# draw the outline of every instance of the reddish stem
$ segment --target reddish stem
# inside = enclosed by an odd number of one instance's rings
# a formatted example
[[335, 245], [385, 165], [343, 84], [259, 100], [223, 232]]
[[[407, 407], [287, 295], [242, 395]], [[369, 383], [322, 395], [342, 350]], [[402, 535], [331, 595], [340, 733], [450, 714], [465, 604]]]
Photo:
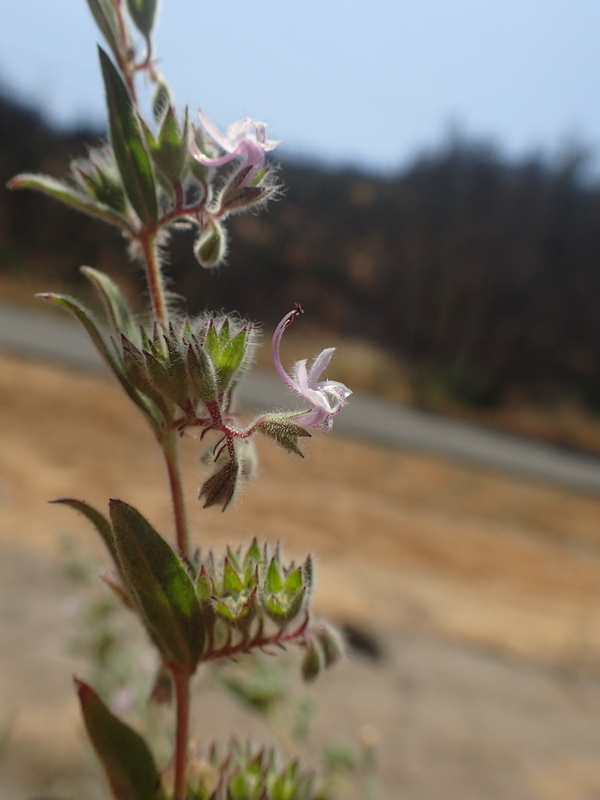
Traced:
[[310, 630], [309, 625], [309, 616], [307, 613], [302, 622], [297, 628], [292, 631], [280, 631], [274, 634], [268, 635], [259, 634], [248, 640], [243, 640], [235, 645], [227, 645], [216, 650], [210, 651], [202, 657], [202, 661], [211, 661], [225, 658], [229, 658], [249, 652], [254, 649], [266, 648], [275, 646], [282, 647], [299, 639], [305, 639]]
[[166, 302], [164, 285], [155, 243], [155, 234], [145, 230], [140, 236], [138, 240], [142, 248], [145, 263], [147, 280], [154, 314], [155, 318], [166, 326], [168, 319], [168, 311]]
[[174, 431], [169, 431], [164, 437], [161, 443], [168, 473], [172, 502], [176, 536], [177, 551], [183, 560], [189, 560], [189, 542], [187, 520], [178, 456], [177, 437]]
[[189, 732], [189, 717], [190, 699], [189, 695], [190, 681], [189, 676], [173, 669], [172, 674], [174, 684], [176, 705], [176, 720], [175, 747], [173, 768], [174, 772], [174, 790], [172, 800], [186, 800], [186, 788], [187, 747]]

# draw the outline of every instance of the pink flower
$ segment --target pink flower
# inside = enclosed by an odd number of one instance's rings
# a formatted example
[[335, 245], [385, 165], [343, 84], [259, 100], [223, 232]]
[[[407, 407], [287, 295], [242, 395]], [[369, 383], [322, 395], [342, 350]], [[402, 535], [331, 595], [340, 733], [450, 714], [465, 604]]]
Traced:
[[328, 365], [335, 348], [327, 348], [314, 358], [311, 367], [307, 370], [307, 360], [303, 359], [294, 364], [291, 375], [286, 372], [282, 365], [280, 357], [280, 344], [284, 332], [298, 315], [304, 311], [298, 304], [295, 309], [287, 314], [280, 322], [275, 330], [272, 341], [272, 356], [276, 370], [286, 383], [290, 386], [313, 407], [293, 420], [304, 428], [316, 427], [328, 430], [332, 427], [334, 417], [346, 403], [348, 397], [352, 392], [343, 383], [328, 380], [317, 381]]
[[226, 134], [222, 133], [203, 111], [199, 109], [198, 113], [201, 125], [204, 131], [226, 154], [217, 158], [212, 158], [202, 153], [197, 146], [193, 146], [193, 155], [201, 163], [207, 166], [221, 166], [237, 158], [245, 157], [248, 164], [252, 167], [251, 174], [255, 174], [262, 166], [264, 162], [264, 153], [273, 149], [278, 145], [279, 141], [267, 139], [265, 123], [255, 122], [249, 118], [245, 118], [228, 126]]

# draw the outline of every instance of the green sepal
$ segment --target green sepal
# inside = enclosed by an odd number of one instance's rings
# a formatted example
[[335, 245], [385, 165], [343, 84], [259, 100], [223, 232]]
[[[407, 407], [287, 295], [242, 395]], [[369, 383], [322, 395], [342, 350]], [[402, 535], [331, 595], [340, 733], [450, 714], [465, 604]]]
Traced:
[[184, 374], [184, 381], [177, 381], [177, 375], [169, 368], [165, 367], [157, 357], [144, 350], [143, 355], [145, 360], [147, 372], [152, 384], [158, 391], [160, 395], [175, 403], [182, 409], [186, 409], [189, 405], [189, 400], [187, 386]]
[[[188, 385], [188, 379], [185, 362], [182, 351], [172, 323], [169, 323], [168, 333], [163, 336], [167, 351], [169, 364], [169, 372], [171, 376], [171, 383], [177, 387], [185, 387], [185, 394], [187, 399], [189, 394]], [[174, 401], [179, 404], [183, 399], [184, 390], [177, 388], [177, 399], [173, 396]]]
[[282, 590], [283, 586], [283, 582], [279, 567], [274, 556], [270, 561], [265, 580], [265, 592], [268, 594], [276, 594]]
[[303, 588], [303, 579], [302, 568], [298, 567], [290, 572], [286, 577], [282, 589], [282, 591], [285, 596], [289, 598], [293, 596]]
[[256, 429], [273, 440], [286, 450], [302, 457], [305, 457], [298, 444], [298, 439], [302, 437], [310, 437], [311, 435], [307, 430], [293, 421], [293, 417], [300, 415], [287, 412], [274, 412], [262, 416], [256, 425]]
[[103, 767], [115, 800], [166, 800], [166, 795], [162, 787], [160, 775], [151, 752], [143, 738], [134, 730], [116, 717], [108, 708], [90, 686], [76, 679], [75, 683], [87, 732], [94, 749]]
[[205, 565], [203, 563], [196, 580], [196, 592], [200, 603], [207, 603], [213, 595], [215, 591], [214, 583]]
[[223, 593], [226, 595], [238, 593], [244, 589], [244, 584], [235, 569], [229, 557], [225, 558], [223, 573]]
[[84, 266], [80, 268], [80, 272], [91, 282], [103, 302], [108, 319], [115, 332], [119, 334], [125, 334], [138, 348], [141, 343], [139, 329], [135, 322], [135, 318], [125, 297], [115, 282], [104, 273], [93, 268]]
[[200, 606], [202, 616], [203, 624], [206, 630], [212, 631], [214, 627], [216, 615], [214, 604], [214, 597], [215, 589], [214, 582], [211, 576], [203, 563], [196, 579], [196, 592]]
[[157, 0], [127, 0], [127, 6], [130, 17], [142, 35], [147, 39], [149, 38], [153, 28], [155, 20], [157, 7]]
[[228, 544], [226, 551], [226, 559], [228, 559], [233, 567], [233, 568], [239, 575], [242, 572], [238, 557], [239, 551], [237, 555]]
[[122, 576], [136, 602], [149, 634], [159, 649], [167, 666], [174, 665], [191, 675], [195, 670], [204, 645], [204, 629], [202, 625], [201, 612], [193, 583], [183, 563], [168, 544], [135, 508], [119, 500], [110, 500], [110, 513]]
[[84, 515], [92, 524], [96, 529], [100, 535], [117, 569], [119, 569], [119, 560], [115, 544], [112, 528], [109, 520], [101, 513], [84, 501], [81, 501], [70, 498], [60, 498], [49, 502], [64, 505], [70, 507]]
[[111, 142], [115, 158], [126, 194], [133, 208], [142, 222], [148, 224], [155, 224], [158, 218], [158, 208], [156, 196], [156, 189], [151, 160], [135, 106], [119, 73], [106, 53], [99, 47], [99, 53], [106, 94]]
[[261, 552], [258, 543], [257, 537], [255, 536], [252, 541], [244, 558], [243, 565], [246, 570], [250, 569], [254, 570], [261, 562]]
[[231, 338], [229, 320], [226, 318], [218, 332], [213, 319], [211, 319], [208, 328], [205, 341], [205, 346], [209, 356], [215, 368], [219, 394], [222, 395], [238, 382], [240, 375], [234, 380], [238, 372], [246, 360], [246, 354], [249, 331], [246, 326]]
[[215, 402], [218, 396], [217, 379], [213, 363], [202, 346], [196, 343], [189, 343], [187, 348], [185, 364], [188, 377], [196, 395], [204, 404]]
[[251, 183], [244, 184], [252, 168], [251, 164], [242, 167], [234, 173], [222, 191], [219, 200], [219, 207], [221, 212], [230, 212], [251, 207], [265, 202], [273, 193], [274, 188], [258, 184], [264, 178], [268, 170], [264, 170], [254, 177]]
[[189, 126], [187, 108], [184, 116], [183, 134], [179, 129], [173, 106], [168, 106], [166, 112], [162, 118], [157, 138], [150, 145], [151, 153], [155, 164], [168, 183], [172, 183], [182, 178], [187, 163], [188, 155]]
[[277, 595], [273, 594], [263, 600], [263, 604], [265, 611], [273, 621], [282, 627], [286, 625], [298, 615], [304, 606], [304, 600], [306, 593], [306, 587], [302, 587], [293, 597], [287, 597], [281, 593]]
[[265, 201], [265, 195], [267, 191], [266, 187], [243, 186], [233, 191], [228, 193], [226, 198], [224, 198], [220, 205], [221, 210], [229, 212], [241, 209], [246, 209]]
[[77, 210], [100, 219], [108, 223], [126, 230], [131, 230], [131, 224], [127, 217], [117, 211], [113, 208], [78, 190], [69, 184], [50, 176], [25, 173], [16, 176], [6, 184], [9, 189], [27, 188], [39, 191]]
[[245, 631], [249, 628], [256, 617], [257, 607], [257, 590], [255, 589], [246, 596], [242, 595], [235, 597], [213, 597], [213, 607], [216, 613], [239, 630]]
[[[115, 5], [113, 0], [87, 0], [91, 12], [94, 19], [116, 59], [120, 60], [122, 52], [122, 48], [119, 21], [115, 11]], [[128, 43], [125, 43], [125, 49], [128, 49]]]

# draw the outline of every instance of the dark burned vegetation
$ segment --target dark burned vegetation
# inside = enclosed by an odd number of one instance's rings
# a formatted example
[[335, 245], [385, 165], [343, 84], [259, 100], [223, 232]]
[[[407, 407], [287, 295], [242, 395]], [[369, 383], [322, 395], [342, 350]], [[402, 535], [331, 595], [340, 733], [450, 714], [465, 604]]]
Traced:
[[[442, 397], [474, 406], [494, 406], [513, 393], [535, 402], [568, 397], [600, 412], [600, 185], [584, 180], [586, 160], [576, 149], [551, 163], [535, 155], [510, 164], [491, 146], [453, 139], [386, 179], [348, 170], [335, 172], [311, 165], [283, 163], [286, 202], [272, 204], [268, 214], [231, 220], [232, 243], [228, 266], [216, 276], [197, 267], [184, 233], [170, 243], [174, 292], [189, 297], [190, 311], [224, 305], [238, 308], [241, 314], [273, 325], [292, 300], [301, 300], [313, 319], [344, 336], [359, 336], [394, 354], [407, 365], [416, 396], [425, 406]], [[0, 271], [8, 280], [25, 274], [35, 281], [46, 275], [80, 291], [84, 285], [78, 269], [84, 262], [115, 275], [126, 263], [120, 239], [111, 229], [31, 192], [0, 194]], [[70, 159], [102, 136], [92, 131], [62, 133], [52, 130], [33, 112], [5, 98], [0, 101], [0, 176], [4, 181], [22, 169], [62, 175]], [[130, 271], [132, 296], [139, 292], [136, 273]]]

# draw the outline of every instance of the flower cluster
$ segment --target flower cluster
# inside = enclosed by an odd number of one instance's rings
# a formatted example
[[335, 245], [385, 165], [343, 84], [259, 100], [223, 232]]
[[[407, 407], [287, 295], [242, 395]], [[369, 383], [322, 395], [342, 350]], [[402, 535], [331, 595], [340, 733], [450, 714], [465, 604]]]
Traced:
[[310, 606], [313, 577], [312, 559], [308, 555], [302, 564], [283, 563], [279, 545], [259, 545], [255, 538], [245, 552], [228, 548], [223, 558], [218, 561], [211, 550], [204, 559], [198, 556], [192, 564], [184, 563], [147, 520], [132, 506], [117, 500], [111, 500], [109, 518], [82, 501], [64, 499], [59, 501], [86, 516], [101, 536], [113, 562], [116, 575], [105, 580], [124, 604], [138, 614], [161, 655], [163, 664], [173, 666], [190, 675], [195, 672], [199, 663], [232, 658], [257, 649], [266, 651], [294, 644], [305, 649], [302, 671], [306, 680], [312, 680], [322, 668], [331, 666], [342, 655], [343, 645], [336, 631], [326, 623], [311, 621]]
[[323, 795], [318, 790], [313, 773], [301, 769], [297, 761], [284, 763], [272, 749], [260, 748], [248, 744], [243, 745], [234, 738], [226, 748], [211, 747], [206, 753], [199, 752], [192, 757], [188, 771], [188, 800], [316, 800]]

